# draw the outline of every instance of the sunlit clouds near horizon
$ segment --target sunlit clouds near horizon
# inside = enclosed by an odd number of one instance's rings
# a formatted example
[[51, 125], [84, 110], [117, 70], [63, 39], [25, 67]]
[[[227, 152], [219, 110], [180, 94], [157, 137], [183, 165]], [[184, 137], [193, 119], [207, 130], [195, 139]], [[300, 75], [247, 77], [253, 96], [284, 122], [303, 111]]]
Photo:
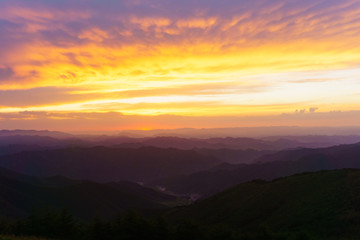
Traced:
[[100, 130], [205, 127], [287, 126], [291, 125], [308, 126], [360, 126], [360, 2], [356, 0], [337, 1], [333, 0], [254, 1], [240, 0], [186, 0], [182, 1], [174, 0], [74, 0], [70, 1], [51, 0], [0, 0], [0, 128], [46, 128], [60, 130]]

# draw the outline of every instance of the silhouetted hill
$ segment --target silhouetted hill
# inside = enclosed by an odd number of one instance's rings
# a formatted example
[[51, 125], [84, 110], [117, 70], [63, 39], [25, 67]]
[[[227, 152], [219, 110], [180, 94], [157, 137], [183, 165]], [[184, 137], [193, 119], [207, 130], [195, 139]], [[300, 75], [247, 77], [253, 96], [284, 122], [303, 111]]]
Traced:
[[25, 151], [31, 151], [44, 150], [48, 148], [46, 147], [39, 146], [37, 145], [33, 145], [15, 144], [9, 144], [11, 145], [0, 146], [0, 156], [8, 155]]
[[215, 158], [210, 156], [205, 156], [191, 150], [165, 149], [150, 147], [144, 147], [136, 149], [108, 148], [109, 147], [95, 147], [91, 148], [72, 148], [27, 152], [23, 152], [12, 155], [4, 156], [0, 158], [0, 165], [7, 168], [23, 174], [42, 177], [46, 177], [60, 175], [75, 179], [85, 179], [103, 182], [112, 181], [120, 181], [125, 180], [138, 182], [173, 176], [180, 174], [187, 174], [192, 173], [210, 168], [221, 162]]
[[33, 177], [31, 177], [17, 173], [8, 169], [0, 167], [0, 176], [12, 179], [25, 180], [31, 179]]
[[[6, 183], [5, 187], [15, 188], [19, 191], [4, 190], [11, 193], [13, 202], [17, 203], [17, 194], [21, 194], [28, 201], [30, 193], [35, 194], [31, 201], [36, 201], [37, 195], [57, 209], [55, 196], [62, 201], [62, 205], [69, 203], [71, 211], [37, 211], [29, 217], [13, 223], [2, 222], [2, 230], [10, 234], [23, 235], [48, 236], [54, 239], [201, 239], [238, 239], [259, 240], [263, 239], [292, 240], [302, 240], [315, 239], [320, 240], [357, 239], [360, 234], [360, 201], [360, 170], [346, 169], [300, 174], [267, 182], [263, 180], [256, 180], [235, 186], [204, 200], [199, 201], [191, 205], [161, 210], [164, 216], [156, 219], [146, 219], [132, 212], [118, 216], [109, 221], [96, 218], [92, 221], [87, 223], [74, 221], [70, 214], [83, 215], [88, 219], [90, 214], [101, 212], [107, 217], [111, 216], [115, 213], [109, 213], [109, 208], [114, 211], [118, 209], [123, 210], [119, 206], [128, 206], [128, 199], [132, 199], [132, 205], [148, 206], [136, 197], [130, 198], [136, 194], [134, 189], [139, 188], [140, 195], [144, 196], [143, 188], [139, 186], [134, 187], [132, 183], [110, 184], [99, 184], [88, 182], [84, 182], [64, 188], [41, 188], [34, 190], [18, 183], [2, 181], [0, 183]], [[0, 192], [0, 211], [9, 208], [14, 211], [13, 205], [6, 205], [7, 202], [2, 200], [2, 192]], [[149, 189], [149, 194], [143, 198], [159, 200]], [[117, 198], [117, 194], [112, 191], [121, 189], [122, 198]], [[93, 194], [100, 194], [104, 198], [93, 198]], [[51, 195], [43, 193], [48, 190]]]
[[266, 156], [260, 157], [264, 163], [260, 163], [247, 165], [229, 165], [212, 168], [211, 170], [196, 173], [188, 175], [178, 176], [171, 178], [154, 181], [152, 184], [164, 187], [170, 191], [181, 194], [199, 194], [204, 197], [209, 196], [234, 185], [255, 179], [261, 179], [270, 180], [275, 178], [287, 176], [303, 172], [349, 168], [360, 168], [360, 144], [353, 144], [351, 145], [343, 145], [335, 147], [320, 149], [301, 149], [281, 152]]
[[0, 135], [1, 137], [14, 136], [42, 136], [56, 138], [61, 139], [65, 139], [74, 138], [74, 135], [73, 135], [66, 133], [56, 131], [40, 130], [0, 130]]
[[74, 138], [68, 139], [59, 139], [47, 136], [30, 136], [17, 135], [13, 136], [0, 136], [0, 146], [19, 145], [35, 145], [43, 147], [61, 147], [75, 145], [88, 145], [87, 143], [82, 140]]
[[[289, 139], [285, 138], [276, 138], [260, 139], [241, 137], [208, 138], [203, 139], [197, 138], [164, 137], [166, 136], [140, 138], [118, 137], [112, 137], [108, 136], [103, 139], [97, 139], [97, 143], [100, 145], [120, 147], [131, 147], [150, 146], [164, 148], [193, 149], [220, 149], [243, 150], [281, 150], [290, 148], [307, 147], [316, 147], [331, 146], [338, 143], [337, 141], [329, 142], [330, 141], [323, 142], [320, 136], [317, 138], [319, 142], [311, 142], [307, 141], [305, 142], [297, 141], [296, 138]], [[359, 141], [360, 137], [358, 137]]]
[[195, 150], [207, 153], [230, 163], [243, 163], [250, 162], [254, 159], [261, 156], [266, 153], [287, 149], [303, 148], [308, 147], [314, 148], [331, 146], [343, 143], [353, 143], [357, 140], [360, 141], [360, 136], [296, 136], [270, 137], [259, 139], [240, 137], [209, 138], [205, 139], [195, 138], [165, 137], [156, 137], [134, 138], [119, 136], [111, 136], [101, 135], [89, 136], [81, 135], [77, 136], [58, 132], [23, 130], [13, 130], [15, 131], [2, 130], [0, 133], [0, 156], [25, 151], [48, 149], [63, 148], [73, 146], [80, 146], [87, 147], [102, 146], [122, 148], [138, 148], [148, 146], [163, 148], [174, 148], [186, 150]]
[[109, 183], [103, 184], [86, 181], [75, 181], [60, 177], [45, 179], [39, 179], [32, 177], [28, 177], [5, 170], [0, 168], [0, 216], [15, 217], [13, 218], [23, 217], [29, 214], [34, 210], [42, 210], [46, 208], [61, 210], [65, 208], [69, 210], [78, 217], [85, 219], [89, 219], [93, 217], [97, 214], [104, 217], [109, 217], [133, 208], [138, 209], [161, 208], [167, 207], [171, 203], [176, 201], [176, 198], [130, 182]]
[[257, 139], [247, 138], [214, 138], [204, 139], [190, 138], [168, 137], [161, 137], [143, 138], [131, 139], [122, 137], [118, 138], [114, 137], [115, 138], [109, 138], [101, 142], [99, 142], [101, 145], [118, 144], [117, 147], [126, 146], [131, 143], [135, 146], [150, 146], [164, 148], [192, 149], [197, 148], [222, 149], [220, 148], [241, 149], [246, 149], [250, 148], [255, 149], [263, 149], [268, 150], [273, 148], [271, 144], [265, 141]]
[[294, 136], [284, 135], [282, 136], [273, 136], [261, 138], [262, 140], [275, 142], [276, 141], [280, 143], [283, 142], [286, 144], [291, 141], [300, 143], [305, 144], [301, 147], [314, 147], [312, 148], [326, 147], [338, 145], [343, 144], [353, 144], [359, 142], [360, 142], [360, 136], [358, 135], [306, 135]]
[[229, 163], [232, 164], [236, 164], [251, 163], [259, 158], [259, 157], [273, 153], [273, 151], [263, 150], [245, 149], [247, 150], [237, 149], [229, 149], [224, 148], [220, 149], [193, 149], [196, 151], [202, 154], [211, 156], [215, 157], [223, 162]]
[[293, 161], [298, 160], [306, 156], [318, 154], [322, 155], [331, 156], [338, 158], [344, 157], [351, 158], [358, 156], [360, 149], [360, 142], [355, 144], [345, 144], [331, 147], [323, 148], [304, 148], [280, 151], [275, 153], [264, 155], [253, 161], [256, 162], [260, 162], [260, 163], [276, 161]]
[[60, 187], [65, 186], [72, 185], [76, 183], [80, 183], [80, 181], [75, 180], [71, 179], [61, 176], [56, 176], [45, 178], [40, 178], [17, 173], [8, 169], [0, 167], [0, 177], [3, 177], [8, 179], [15, 180], [29, 184], [47, 187]]
[[279, 179], [270, 182], [260, 181], [255, 181], [244, 183], [187, 207], [183, 207], [169, 213], [168, 218], [173, 219], [189, 219], [206, 224], [220, 224], [227, 225], [244, 230], [259, 229], [259, 226], [265, 226], [276, 232], [302, 232], [309, 233], [317, 239], [343, 239], [347, 236], [360, 236], [360, 224], [359, 220], [360, 212], [360, 170], [335, 170], [333, 171], [324, 171], [313, 173], [307, 173]]
[[43, 131], [29, 130], [0, 130], [0, 156], [12, 154], [24, 151], [29, 151], [51, 149], [68, 147], [73, 146], [87, 146], [91, 145], [87, 140], [83, 140], [73, 135], [61, 132], [42, 130]]
[[150, 146], [162, 148], [194, 149], [221, 149], [244, 150], [252, 149], [255, 150], [279, 150], [299, 148], [312, 148], [327, 147], [342, 144], [352, 144], [360, 141], [360, 136], [328, 136], [324, 135], [320, 136], [313, 136], [309, 135], [307, 136], [290, 136], [268, 137], [260, 139], [244, 137], [231, 137], [197, 138], [186, 138], [167, 136], [137, 138], [133, 138], [121, 136], [100, 136], [91, 138], [91, 141], [99, 145], [120, 147], [129, 148], [137, 148], [143, 146]]

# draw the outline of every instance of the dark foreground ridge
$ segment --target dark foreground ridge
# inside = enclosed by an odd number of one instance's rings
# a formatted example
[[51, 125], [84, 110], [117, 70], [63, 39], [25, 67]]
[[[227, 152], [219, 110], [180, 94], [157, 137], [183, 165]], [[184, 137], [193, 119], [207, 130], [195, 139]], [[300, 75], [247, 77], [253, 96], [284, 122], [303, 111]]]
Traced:
[[265, 225], [280, 231], [305, 231], [327, 235], [343, 234], [355, 230], [355, 226], [360, 227], [359, 217], [360, 211], [360, 170], [345, 169], [341, 170], [323, 171], [311, 173], [303, 173], [288, 177], [276, 179], [272, 181], [256, 180], [238, 185], [185, 208], [178, 209], [168, 214], [170, 218], [179, 219], [189, 218], [207, 224], [225, 224], [232, 227], [246, 229], [253, 229], [260, 225]]
[[267, 182], [263, 180], [256, 180], [242, 184], [186, 207], [171, 208], [154, 218], [144, 218], [132, 212], [105, 221], [98, 218], [89, 223], [77, 222], [68, 211], [53, 212], [49, 211], [33, 213], [30, 217], [20, 221], [3, 221], [0, 225], [0, 233], [7, 234], [33, 235], [63, 239], [102, 239], [106, 240], [119, 239], [207, 239], [235, 239], [244, 240], [267, 239], [289, 240], [296, 239], [350, 239], [355, 239], [360, 233], [360, 201], [360, 170], [344, 169], [300, 174]]
[[130, 209], [136, 209], [140, 210], [147, 209], [161, 209], [177, 203], [178, 198], [147, 188], [141, 186], [135, 183], [128, 182], [98, 183], [87, 181], [77, 181], [62, 177], [54, 177], [43, 179], [21, 175], [5, 169], [0, 168], [0, 217], [19, 218], [28, 216], [30, 213], [46, 209], [52, 209], [56, 210], [67, 209], [78, 218], [88, 220], [97, 215], [108, 218], [114, 216], [118, 213], [124, 212]]

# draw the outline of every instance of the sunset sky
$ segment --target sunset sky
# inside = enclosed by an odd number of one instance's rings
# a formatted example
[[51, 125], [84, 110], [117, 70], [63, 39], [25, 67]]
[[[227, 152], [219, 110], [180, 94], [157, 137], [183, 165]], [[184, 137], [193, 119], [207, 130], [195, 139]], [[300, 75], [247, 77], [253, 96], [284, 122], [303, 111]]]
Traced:
[[45, 129], [67, 131], [106, 131], [127, 129], [241, 127], [270, 126], [360, 126], [360, 0], [252, 0], [31, 0], [0, 0], [0, 129]]

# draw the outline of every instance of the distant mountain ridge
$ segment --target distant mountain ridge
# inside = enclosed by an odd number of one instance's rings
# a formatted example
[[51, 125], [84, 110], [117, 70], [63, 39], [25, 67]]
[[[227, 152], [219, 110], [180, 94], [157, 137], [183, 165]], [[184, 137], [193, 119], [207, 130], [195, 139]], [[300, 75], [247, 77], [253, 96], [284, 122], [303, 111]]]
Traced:
[[320, 149], [299, 149], [282, 151], [272, 154], [263, 156], [258, 159], [262, 161], [255, 164], [228, 165], [217, 168], [188, 175], [176, 176], [171, 178], [153, 181], [152, 184], [161, 186], [170, 191], [181, 194], [199, 194], [205, 197], [210, 196], [227, 188], [248, 181], [255, 179], [271, 180], [275, 178], [288, 176], [303, 172], [311, 172], [316, 171], [349, 168], [360, 168], [360, 143], [356, 144], [344, 145]]
[[76, 179], [86, 179], [100, 182], [115, 181], [130, 181], [141, 182], [166, 177], [197, 172], [203, 170], [208, 169], [220, 163], [218, 159], [200, 154], [192, 150], [164, 149], [152, 147], [145, 147], [134, 149], [99, 147], [86, 148], [80, 147], [74, 147], [72, 148], [23, 152], [0, 157], [0, 166], [28, 175], [42, 177], [46, 177], [60, 175]]
[[164, 148], [193, 149], [199, 148], [212, 149], [222, 149], [245, 150], [249, 149], [260, 150], [282, 150], [286, 149], [312, 147], [310, 148], [327, 147], [342, 144], [352, 144], [360, 141], [360, 136], [294, 136], [258, 138], [238, 137], [225, 137], [203, 138], [186, 138], [167, 136], [150, 137], [140, 138], [132, 138], [120, 136], [108, 136], [101, 139], [99, 137], [96, 141], [99, 145], [121, 147], [127, 148], [131, 147], [135, 148], [143, 146], [150, 146]]
[[219, 155], [231, 154], [227, 158], [236, 158], [245, 152], [236, 150], [183, 150], [167, 148], [144, 147], [136, 148], [120, 148], [98, 147], [87, 148], [83, 147], [23, 152], [0, 157], [0, 166], [28, 175], [42, 177], [48, 177], [60, 175], [75, 179], [86, 179], [99, 182], [118, 181], [126, 181], [143, 182], [152, 186], [161, 186], [177, 194], [199, 194], [204, 197], [209, 196], [237, 184], [255, 179], [264, 179], [269, 180], [302, 172], [348, 168], [360, 168], [360, 144], [352, 144], [318, 149], [310, 149], [304, 148], [300, 149], [286, 150], [266, 155], [265, 152], [250, 151], [249, 163], [253, 163], [254, 156], [261, 155], [257, 160], [257, 164], [224, 164]]
[[262, 156], [255, 160], [253, 161], [256, 162], [262, 163], [266, 162], [283, 161], [292, 161], [299, 160], [299, 159], [308, 155], [320, 154], [329, 155], [334, 155], [337, 157], [342, 157], [338, 155], [340, 151], [343, 157], [348, 156], [349, 158], [348, 150], [352, 153], [358, 148], [360, 149], [360, 141], [359, 143], [351, 144], [344, 144], [336, 146], [329, 147], [323, 148], [304, 148], [285, 150], [265, 155]]
[[0, 136], [4, 137], [5, 136], [44, 136], [62, 139], [71, 138], [75, 137], [74, 136], [74, 135], [67, 133], [57, 131], [39, 130], [22, 130], [18, 129], [16, 130], [0, 130]]
[[119, 135], [74, 135], [66, 133], [50, 131], [20, 130], [0, 130], [0, 146], [11, 145], [9, 144], [17, 145], [22, 144], [46, 146], [54, 146], [58, 145], [63, 146], [74, 144], [81, 146], [100, 146], [131, 148], [136, 148], [144, 146], [150, 146], [162, 148], [175, 148], [187, 150], [199, 148], [214, 149], [230, 149], [245, 150], [249, 149], [260, 150], [280, 150], [303, 147], [311, 148], [327, 147], [342, 144], [352, 144], [360, 141], [360, 136], [352, 135], [311, 135], [293, 136], [289, 135], [281, 136], [272, 136], [260, 138], [240, 137], [241, 135], [234, 137], [213, 137], [203, 138], [167, 136], [137, 137], [131, 137]]
[[0, 136], [0, 146], [5, 147], [17, 145], [27, 146], [42, 147], [55, 148], [75, 145], [76, 146], [86, 146], [90, 145], [87, 142], [80, 139], [73, 138], [65, 139], [60, 139], [48, 136], [28, 135], [12, 135], [10, 136]]

